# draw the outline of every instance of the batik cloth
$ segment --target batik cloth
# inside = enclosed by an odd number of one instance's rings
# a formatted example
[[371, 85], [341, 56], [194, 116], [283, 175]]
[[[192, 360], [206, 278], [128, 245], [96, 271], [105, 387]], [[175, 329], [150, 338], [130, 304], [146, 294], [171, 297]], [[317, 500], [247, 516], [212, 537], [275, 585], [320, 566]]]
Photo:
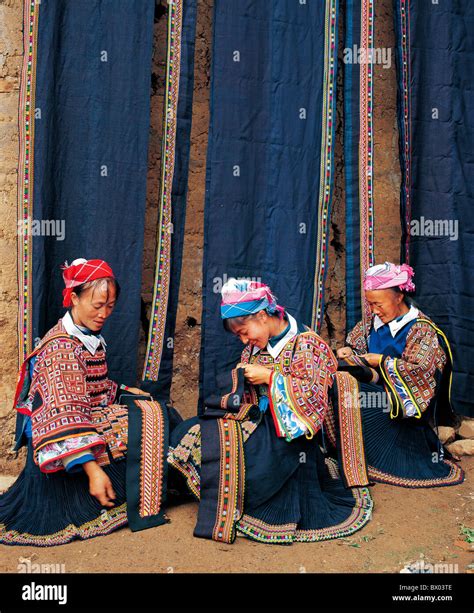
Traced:
[[374, 92], [374, 39], [376, 18], [374, 8], [374, 0], [346, 0], [344, 7], [345, 20], [344, 37], [344, 140], [345, 225], [345, 254], [346, 324], [349, 331], [358, 320], [368, 316], [368, 305], [362, 289], [363, 276], [366, 269], [374, 263], [374, 201], [373, 178], [374, 144], [373, 114]]
[[161, 164], [161, 174], [159, 182], [159, 196], [155, 269], [152, 304], [150, 313], [146, 354], [142, 377], [141, 388], [160, 398], [169, 398], [173, 374], [174, 342], [175, 328], [179, 297], [185, 228], [191, 129], [193, 112], [194, 70], [194, 59], [196, 31], [197, 0], [174, 0], [168, 3], [167, 55], [165, 73], [165, 86]]

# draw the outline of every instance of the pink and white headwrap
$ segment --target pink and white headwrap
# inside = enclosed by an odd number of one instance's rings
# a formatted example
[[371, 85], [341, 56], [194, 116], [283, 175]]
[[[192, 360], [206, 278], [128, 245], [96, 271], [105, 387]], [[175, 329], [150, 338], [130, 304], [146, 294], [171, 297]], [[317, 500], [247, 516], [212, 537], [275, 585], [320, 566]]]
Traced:
[[401, 290], [410, 292], [415, 290], [415, 286], [412, 279], [415, 274], [413, 268], [406, 264], [396, 265], [386, 261], [384, 264], [376, 265], [371, 267], [366, 271], [363, 286], [364, 290], [379, 290], [397, 287]]
[[239, 279], [231, 278], [223, 286], [221, 292], [222, 296], [221, 309], [221, 315], [222, 319], [244, 316], [256, 313], [262, 310], [266, 310], [270, 314], [278, 314], [279, 317], [283, 317], [284, 312], [284, 308], [276, 303], [276, 299], [268, 286], [262, 283], [245, 279]]

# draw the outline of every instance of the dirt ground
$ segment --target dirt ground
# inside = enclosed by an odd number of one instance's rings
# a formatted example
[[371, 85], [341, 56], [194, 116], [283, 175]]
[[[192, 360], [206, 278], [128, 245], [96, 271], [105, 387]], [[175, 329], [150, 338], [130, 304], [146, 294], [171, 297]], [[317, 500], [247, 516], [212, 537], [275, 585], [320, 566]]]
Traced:
[[171, 523], [134, 534], [126, 527], [110, 535], [49, 548], [18, 547], [0, 546], [0, 572], [18, 573], [19, 558], [29, 558], [32, 564], [63, 564], [65, 573], [90, 572], [147, 572], [151, 573], [216, 572], [272, 573], [353, 572], [367, 573], [398, 572], [407, 564], [422, 561], [433, 564], [448, 564], [450, 572], [466, 573], [474, 562], [474, 547], [468, 552], [455, 543], [460, 541], [460, 525], [473, 527], [474, 473], [474, 457], [462, 459], [462, 465], [466, 472], [466, 481], [460, 486], [421, 490], [398, 488], [380, 484], [371, 487], [375, 505], [372, 521], [361, 530], [348, 538], [318, 543], [296, 543], [290, 546], [265, 545], [240, 538], [231, 546], [192, 537], [198, 503], [187, 503], [168, 510]]

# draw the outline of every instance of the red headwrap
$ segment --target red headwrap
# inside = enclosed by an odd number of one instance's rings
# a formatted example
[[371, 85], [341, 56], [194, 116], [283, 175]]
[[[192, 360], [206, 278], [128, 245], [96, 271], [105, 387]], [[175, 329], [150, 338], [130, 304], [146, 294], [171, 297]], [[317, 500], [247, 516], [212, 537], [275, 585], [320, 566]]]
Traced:
[[63, 306], [68, 307], [72, 305], [71, 296], [74, 288], [87, 282], [106, 277], [115, 278], [114, 274], [111, 268], [105, 261], [98, 259], [87, 260], [80, 258], [73, 261], [71, 265], [65, 263], [61, 268], [63, 272], [63, 277], [66, 288], [63, 291]]

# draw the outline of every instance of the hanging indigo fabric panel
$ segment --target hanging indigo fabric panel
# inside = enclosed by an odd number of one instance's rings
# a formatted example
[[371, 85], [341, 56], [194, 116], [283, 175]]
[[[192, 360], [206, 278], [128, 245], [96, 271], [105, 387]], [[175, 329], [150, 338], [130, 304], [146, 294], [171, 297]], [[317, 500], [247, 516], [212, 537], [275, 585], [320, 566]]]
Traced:
[[216, 0], [214, 8], [210, 116], [206, 184], [203, 277], [203, 308], [201, 362], [201, 399], [212, 392], [216, 374], [230, 369], [239, 360], [240, 344], [224, 332], [220, 318], [220, 289], [228, 277], [245, 277], [263, 281], [269, 285], [286, 308], [303, 323], [319, 328], [323, 315], [323, 290], [326, 267], [328, 228], [332, 190], [338, 9], [337, 0], [257, 2], [253, 0]]
[[365, 270], [374, 264], [373, 146], [373, 78], [374, 26], [374, 0], [346, 0], [346, 9], [344, 53], [344, 153], [346, 225], [346, 332], [351, 331], [357, 322], [371, 315], [362, 290], [362, 283]]
[[142, 386], [156, 397], [168, 398], [171, 387], [175, 328], [181, 272], [186, 207], [194, 76], [194, 55], [196, 16], [196, 0], [175, 0], [169, 5], [168, 22], [168, 50], [167, 57], [161, 180], [154, 290]]
[[35, 339], [42, 336], [63, 314], [61, 264], [79, 257], [105, 259], [111, 265], [123, 289], [116, 309], [104, 328], [104, 335], [108, 342], [108, 363], [111, 377], [126, 383], [135, 382], [139, 322], [149, 122], [149, 110], [154, 1], [112, 0], [41, 0], [26, 0], [24, 7], [25, 60], [23, 69], [20, 108], [19, 221], [20, 360], [31, 349]]
[[472, 263], [474, 248], [474, 83], [474, 4], [469, 0], [448, 0], [438, 3], [394, 0], [397, 38], [398, 79], [398, 115], [400, 135], [400, 153], [402, 173], [401, 208], [403, 234], [400, 258], [414, 267], [416, 290], [415, 298], [422, 310], [434, 320], [446, 334], [452, 346], [454, 361], [452, 393], [453, 406], [460, 413], [473, 416], [472, 390], [474, 386], [474, 270]]

